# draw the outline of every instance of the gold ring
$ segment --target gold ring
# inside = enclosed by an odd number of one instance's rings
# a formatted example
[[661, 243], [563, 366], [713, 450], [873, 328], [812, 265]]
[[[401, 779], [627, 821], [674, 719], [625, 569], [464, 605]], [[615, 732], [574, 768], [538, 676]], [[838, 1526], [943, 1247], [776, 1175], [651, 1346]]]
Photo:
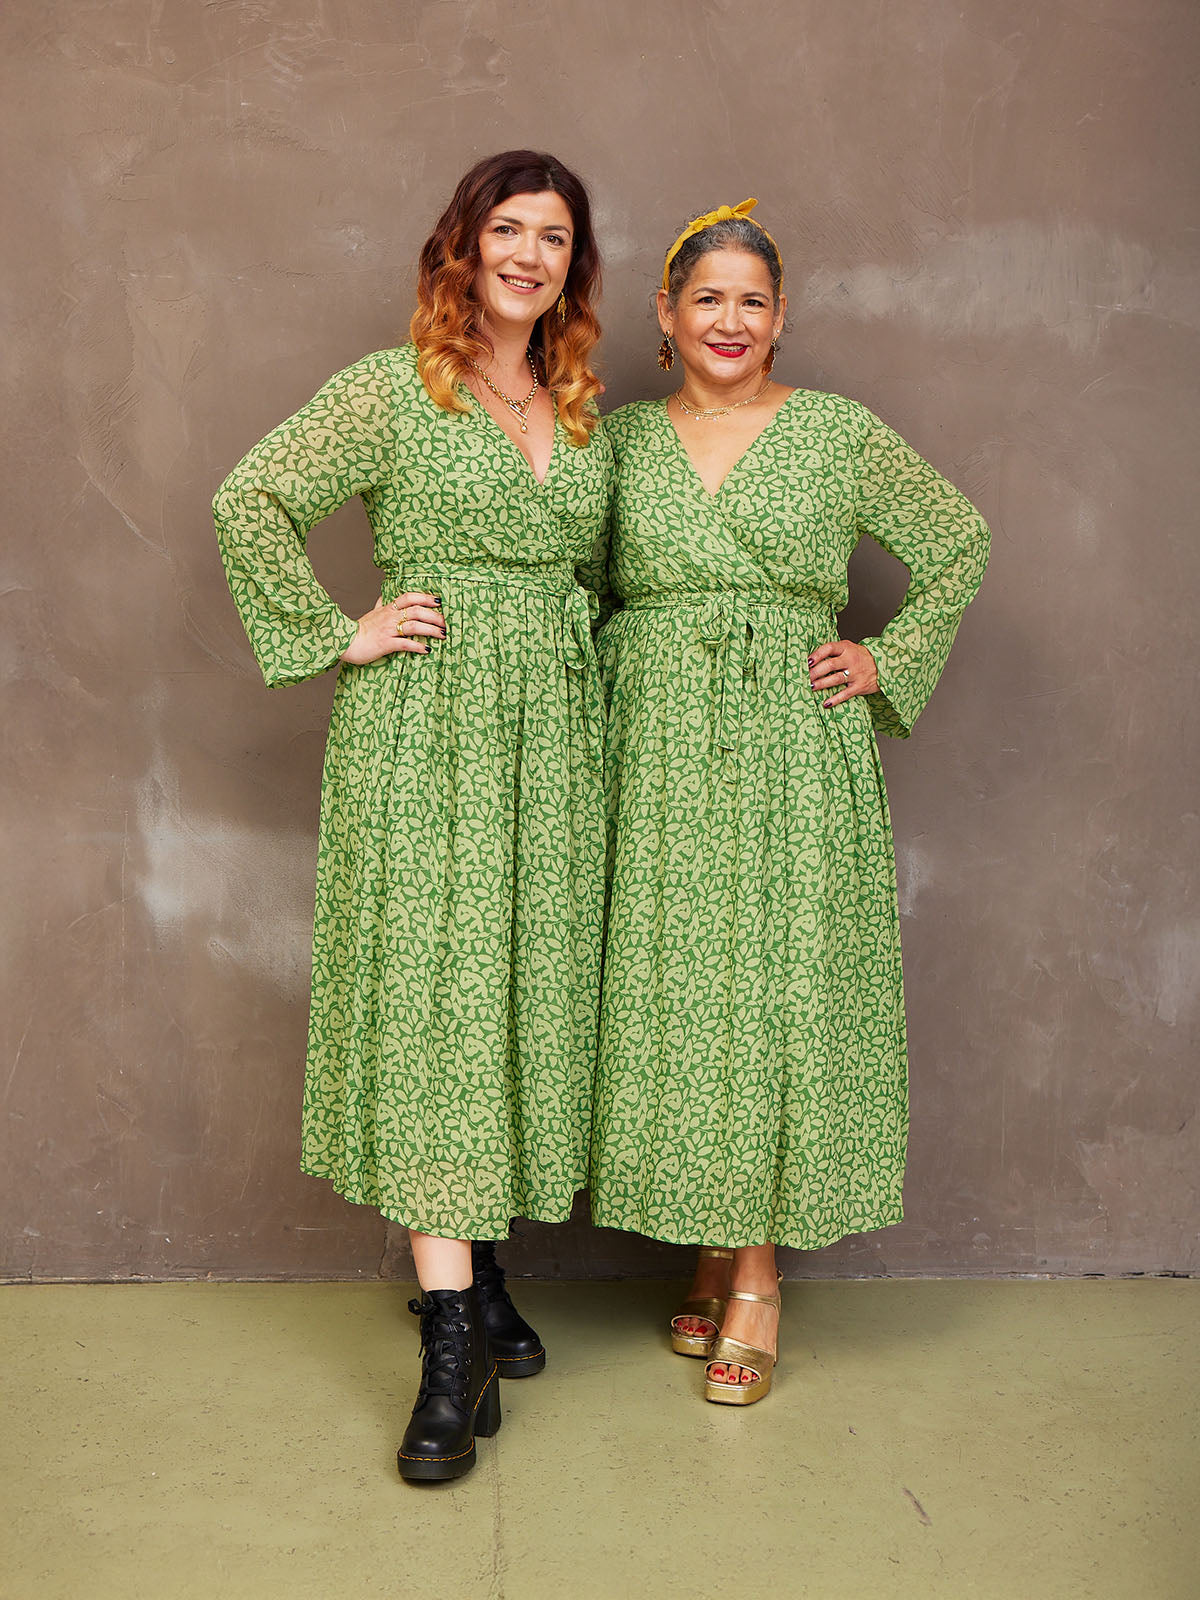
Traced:
[[850, 673], [849, 669], [842, 668], [847, 684], [850, 682]]

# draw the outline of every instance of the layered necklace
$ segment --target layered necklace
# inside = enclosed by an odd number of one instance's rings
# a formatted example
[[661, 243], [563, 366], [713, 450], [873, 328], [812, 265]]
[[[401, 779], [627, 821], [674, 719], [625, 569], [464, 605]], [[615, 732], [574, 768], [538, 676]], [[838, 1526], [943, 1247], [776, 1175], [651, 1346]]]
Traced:
[[769, 379], [758, 392], [748, 398], [728, 405], [704, 409], [692, 406], [684, 400], [681, 391], [677, 391], [674, 397], [680, 408], [686, 415], [700, 419], [712, 419], [726, 415], [742, 407], [749, 405], [762, 398], [770, 386]]
[[505, 404], [519, 419], [521, 432], [528, 433], [528, 411], [540, 387], [533, 356], [528, 350], [526, 354], [533, 381], [532, 387], [524, 400], [517, 400], [502, 391], [473, 359], [468, 358], [471, 367], [491, 392]]

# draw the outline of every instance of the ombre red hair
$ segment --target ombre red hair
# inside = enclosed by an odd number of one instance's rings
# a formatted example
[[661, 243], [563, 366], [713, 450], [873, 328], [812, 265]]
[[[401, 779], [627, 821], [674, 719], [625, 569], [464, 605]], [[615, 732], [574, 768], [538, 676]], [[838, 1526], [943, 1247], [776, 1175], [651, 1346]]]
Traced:
[[409, 332], [418, 354], [418, 370], [431, 399], [448, 411], [462, 413], [470, 409], [458, 387], [468, 376], [470, 360], [485, 364], [492, 352], [482, 325], [482, 308], [474, 288], [480, 262], [479, 239], [491, 211], [514, 195], [553, 192], [561, 196], [570, 211], [573, 231], [571, 260], [563, 292], [566, 304], [565, 321], [552, 306], [536, 324], [530, 345], [542, 380], [555, 397], [559, 416], [574, 445], [585, 445], [598, 417], [590, 403], [603, 389], [588, 361], [601, 333], [594, 309], [601, 287], [600, 257], [593, 233], [588, 192], [582, 181], [552, 155], [519, 149], [480, 160], [463, 178], [420, 253], [416, 305]]

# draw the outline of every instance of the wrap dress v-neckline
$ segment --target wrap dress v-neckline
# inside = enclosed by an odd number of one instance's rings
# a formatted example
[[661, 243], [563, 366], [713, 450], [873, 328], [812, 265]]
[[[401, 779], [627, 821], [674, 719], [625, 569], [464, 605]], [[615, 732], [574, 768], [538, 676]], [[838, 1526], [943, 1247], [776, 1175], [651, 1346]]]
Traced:
[[714, 501], [718, 500], [730, 479], [742, 466], [752, 454], [764, 436], [772, 430], [780, 416], [788, 407], [794, 395], [800, 391], [793, 390], [787, 396], [726, 472], [716, 490], [709, 491], [683, 440], [669, 414], [669, 396], [660, 402], [663, 423], [675, 440], [679, 452], [691, 473], [700, 491], [707, 500]]
[[551, 450], [544, 475], [539, 478], [531, 462], [514, 439], [506, 431], [483, 403], [466, 385], [462, 383], [460, 390], [471, 406], [490, 423], [493, 429], [510, 447], [536, 487], [543, 490], [554, 469], [559, 448], [562, 425], [556, 408], [553, 421]]

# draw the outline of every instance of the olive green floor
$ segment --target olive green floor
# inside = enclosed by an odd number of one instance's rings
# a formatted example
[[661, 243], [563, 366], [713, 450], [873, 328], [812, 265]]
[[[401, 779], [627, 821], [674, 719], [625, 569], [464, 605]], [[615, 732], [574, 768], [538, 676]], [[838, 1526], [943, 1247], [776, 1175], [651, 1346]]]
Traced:
[[377, 1596], [435, 1600], [757, 1600], [794, 1596], [814, 1600], [1193, 1600], [1200, 1595], [1200, 1477], [1197, 1467], [1200, 1284], [1174, 1280], [809, 1282], [784, 1286], [783, 1360], [773, 1395], [746, 1412], [702, 1402], [700, 1363], [672, 1356], [660, 1331], [676, 1290], [662, 1283], [517, 1285], [517, 1296], [552, 1351], [545, 1374], [503, 1386], [504, 1424], [469, 1477], [452, 1484], [409, 1488], [395, 1477], [394, 1451], [411, 1401], [417, 1344], [402, 1285], [14, 1286], [1, 1290], [0, 1597], [10, 1600], [353, 1600]]

